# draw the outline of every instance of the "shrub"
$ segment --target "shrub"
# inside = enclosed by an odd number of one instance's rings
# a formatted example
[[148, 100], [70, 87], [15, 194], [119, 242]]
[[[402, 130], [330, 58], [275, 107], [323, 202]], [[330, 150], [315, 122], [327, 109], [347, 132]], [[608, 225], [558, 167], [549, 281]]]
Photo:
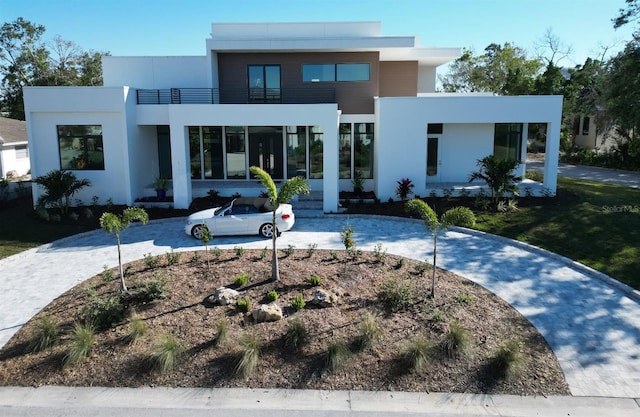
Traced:
[[112, 281], [116, 278], [112, 270], [110, 269], [105, 265], [103, 267], [103, 272], [100, 274], [104, 282], [107, 283]]
[[268, 253], [268, 251], [267, 247], [265, 247], [260, 251], [259, 258], [261, 260], [265, 258]]
[[333, 250], [329, 252], [332, 261], [333, 259], [334, 261], [339, 259], [339, 255], [337, 251]]
[[75, 212], [72, 212], [68, 214], [69, 219], [71, 219], [73, 221], [77, 221], [79, 219], [79, 215]]
[[399, 258], [397, 262], [395, 266], [394, 264], [394, 269], [398, 270], [402, 268], [404, 266], [405, 260], [403, 258]]
[[500, 346], [493, 359], [493, 366], [501, 377], [506, 377], [510, 375], [521, 361], [521, 344], [516, 340], [510, 340]]
[[408, 366], [414, 371], [419, 372], [425, 367], [428, 361], [429, 346], [426, 340], [422, 337], [415, 337], [408, 342], [403, 352], [403, 357]]
[[236, 301], [236, 305], [239, 310], [245, 313], [249, 311], [251, 306], [251, 302], [249, 298], [245, 297], [246, 298], [241, 298]]
[[94, 214], [91, 208], [87, 207], [85, 207], [82, 212], [82, 216], [87, 219], [90, 219], [94, 217]]
[[91, 350], [94, 338], [94, 328], [90, 325], [84, 325], [76, 324], [70, 338], [71, 342], [71, 346], [64, 360], [64, 364], [65, 366], [77, 363], [87, 357]]
[[241, 246], [235, 246], [234, 248], [234, 252], [237, 257], [240, 258], [244, 255], [245, 251], [243, 247]]
[[148, 328], [145, 322], [141, 317], [136, 314], [133, 314], [130, 321], [129, 326], [129, 331], [125, 338], [130, 344], [134, 344], [142, 337], [147, 334]]
[[376, 316], [369, 312], [367, 312], [364, 316], [360, 323], [360, 331], [356, 340], [357, 346], [360, 350], [371, 349], [380, 340], [382, 333], [380, 326], [378, 324]]
[[317, 286], [321, 285], [321, 279], [320, 277], [315, 275], [311, 275], [308, 279], [309, 284], [310, 284], [313, 286]]
[[196, 251], [194, 252], [193, 253], [190, 261], [194, 263], [196, 263], [200, 261], [201, 257], [199, 253], [199, 252]]
[[355, 241], [353, 236], [355, 231], [355, 230], [352, 226], [348, 225], [343, 228], [343, 229], [341, 233], [341, 239], [346, 251], [350, 251], [354, 249], [355, 249], [356, 246]]
[[49, 316], [44, 315], [37, 319], [34, 324], [34, 328], [31, 336], [30, 351], [37, 352], [43, 351], [57, 344], [59, 340], [59, 332], [60, 334], [59, 326], [56, 320]]
[[288, 248], [283, 249], [283, 253], [284, 252], [286, 256], [290, 256], [294, 254], [295, 250], [295, 246], [291, 244], [286, 247]]
[[165, 254], [166, 257], [167, 265], [174, 265], [179, 263], [181, 255], [182, 254], [178, 252], [174, 252], [172, 248], [171, 251]]
[[279, 297], [278, 293], [274, 290], [270, 290], [266, 295], [266, 299], [271, 302], [276, 301]]
[[466, 330], [464, 329], [458, 324], [454, 322], [449, 325], [449, 329], [445, 334], [444, 339], [441, 346], [443, 351], [448, 357], [452, 358], [465, 353], [469, 346], [469, 339]]
[[217, 247], [212, 248], [210, 252], [215, 260], [217, 260], [221, 257], [222, 253], [222, 250], [216, 246]]
[[145, 282], [135, 284], [131, 289], [130, 293], [123, 296], [124, 300], [129, 303], [148, 303], [158, 299], [165, 299], [168, 288], [167, 278], [159, 277], [161, 278], [155, 278]]
[[465, 207], [454, 207], [443, 214], [442, 218], [442, 222], [449, 225], [471, 228], [475, 225], [476, 219], [474, 214], [469, 208]]
[[408, 280], [395, 277], [386, 278], [383, 282], [377, 296], [378, 300], [390, 311], [395, 312], [408, 308], [413, 304], [414, 298]]
[[379, 263], [383, 263], [386, 257], [386, 249], [383, 250], [382, 245], [383, 244], [379, 243], [375, 245], [374, 250], [374, 256], [377, 262]]
[[298, 311], [305, 308], [306, 304], [306, 303], [302, 295], [296, 295], [292, 301], [291, 303], [291, 307], [296, 311]]
[[287, 328], [283, 338], [285, 346], [293, 350], [298, 351], [305, 345], [308, 343], [309, 339], [308, 331], [306, 326], [302, 321], [297, 319], [293, 319], [287, 324]]
[[251, 375], [257, 366], [259, 360], [261, 347], [260, 342], [256, 334], [250, 333], [242, 337], [240, 342], [242, 349], [241, 354], [235, 369], [236, 374], [242, 375], [245, 378]]
[[307, 248], [307, 256], [310, 257], [314, 254], [316, 250], [318, 245], [315, 243], [311, 244], [309, 244]]
[[396, 195], [403, 201], [405, 201], [409, 195], [413, 194], [412, 190], [415, 186], [409, 178], [403, 178], [397, 182]]
[[464, 304], [468, 304], [472, 301], [473, 297], [472, 295], [467, 292], [461, 292], [456, 295], [456, 301], [459, 303]]
[[221, 346], [225, 344], [228, 340], [229, 336], [228, 335], [228, 323], [224, 318], [217, 321], [215, 325], [216, 329], [216, 335], [214, 341], [215, 346]]
[[157, 370], [164, 374], [171, 372], [185, 351], [185, 348], [178, 338], [169, 334], [167, 335], [163, 335], [158, 338], [153, 347], [152, 360]]
[[333, 372], [343, 367], [347, 364], [351, 357], [351, 353], [347, 345], [344, 341], [338, 340], [333, 340], [328, 342], [327, 346], [326, 359], [326, 365], [329, 370]]
[[159, 266], [160, 262], [160, 258], [158, 256], [154, 256], [150, 253], [143, 255], [144, 259], [144, 262], [147, 268], [153, 269]]
[[88, 300], [82, 310], [82, 315], [84, 322], [89, 323], [98, 330], [102, 330], [110, 328], [114, 325], [122, 321], [124, 317], [125, 309], [120, 296], [116, 294], [109, 294], [102, 296], [95, 296]]
[[250, 276], [247, 274], [242, 274], [235, 277], [234, 282], [235, 285], [240, 286], [244, 285], [245, 284], [249, 281]]
[[527, 170], [525, 173], [525, 178], [538, 182], [543, 182], [543, 174], [540, 172], [531, 170]]

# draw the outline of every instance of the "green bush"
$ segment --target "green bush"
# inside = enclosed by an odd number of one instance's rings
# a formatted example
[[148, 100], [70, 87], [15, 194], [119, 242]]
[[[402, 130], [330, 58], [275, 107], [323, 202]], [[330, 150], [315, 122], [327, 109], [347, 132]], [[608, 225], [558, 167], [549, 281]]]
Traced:
[[144, 262], [147, 268], [153, 269], [159, 266], [160, 262], [160, 257], [158, 256], [154, 256], [150, 253], [143, 255], [144, 259]]
[[177, 252], [174, 252], [172, 248], [171, 251], [165, 254], [167, 265], [175, 265], [179, 263], [181, 257], [181, 253]]
[[67, 366], [78, 362], [86, 358], [90, 353], [93, 343], [95, 333], [93, 327], [89, 325], [84, 325], [76, 324], [70, 338], [71, 346], [64, 360], [64, 365]]
[[414, 303], [414, 298], [409, 280], [396, 277], [389, 277], [384, 280], [378, 293], [377, 298], [389, 311], [396, 312], [408, 308]]
[[124, 318], [125, 312], [125, 307], [119, 294], [107, 294], [103, 296], [97, 296], [91, 297], [83, 307], [82, 312], [83, 321], [92, 325], [98, 330], [104, 330], [110, 328], [114, 325], [121, 322]]
[[442, 217], [442, 222], [449, 225], [471, 228], [475, 225], [476, 219], [474, 214], [469, 208], [465, 207], [455, 207], [445, 212]]
[[234, 280], [234, 284], [237, 286], [241, 286], [245, 284], [249, 281], [250, 277], [250, 275], [248, 274], [242, 274], [237, 276], [236, 276]]
[[356, 339], [357, 347], [361, 350], [372, 349], [382, 336], [382, 332], [377, 319], [371, 312], [367, 312], [363, 317], [360, 323], [360, 332]]
[[259, 361], [261, 345], [257, 335], [253, 333], [244, 335], [240, 342], [242, 349], [240, 357], [235, 368], [235, 372], [245, 378], [249, 377], [254, 371]]
[[130, 293], [124, 297], [128, 303], [147, 303], [156, 300], [166, 298], [166, 293], [168, 290], [167, 278], [162, 278], [157, 278], [141, 283], [136, 284], [130, 289]]
[[157, 369], [164, 374], [171, 372], [175, 367], [177, 363], [186, 350], [180, 340], [174, 336], [169, 334], [170, 335], [163, 335], [158, 338], [153, 347], [153, 351], [151, 359]]
[[295, 246], [291, 244], [286, 247], [288, 248], [283, 249], [283, 251], [287, 257], [291, 256], [294, 254], [295, 250]]
[[216, 331], [216, 335], [214, 341], [215, 346], [222, 346], [227, 342], [229, 337], [228, 332], [229, 328], [227, 320], [223, 318], [219, 320], [215, 323]]
[[317, 286], [321, 285], [321, 279], [319, 276], [313, 275], [308, 278], [309, 285], [310, 284], [313, 286]]
[[44, 315], [37, 319], [34, 323], [34, 328], [31, 336], [30, 351], [37, 352], [43, 351], [57, 344], [59, 340], [59, 336], [60, 332], [58, 322], [51, 317]]
[[448, 357], [452, 358], [464, 354], [468, 348], [470, 343], [466, 330], [461, 327], [458, 323], [453, 322], [449, 325], [449, 329], [445, 334], [444, 339], [441, 344], [442, 350]]
[[314, 244], [309, 244], [307, 248], [307, 256], [310, 257], [314, 254], [317, 248], [317, 243], [312, 243]]
[[239, 310], [245, 313], [249, 311], [251, 306], [251, 302], [249, 298], [245, 297], [246, 298], [241, 298], [236, 301], [236, 305]]
[[500, 346], [493, 359], [493, 367], [501, 377], [508, 377], [517, 367], [517, 366], [521, 361], [521, 344], [516, 340], [510, 340]]
[[326, 365], [329, 370], [333, 372], [343, 367], [348, 363], [352, 356], [347, 344], [343, 341], [339, 340], [333, 340], [328, 342], [327, 346], [326, 359]]
[[306, 303], [302, 295], [296, 295], [292, 301], [291, 303], [291, 307], [296, 311], [298, 311], [305, 308], [306, 304]]
[[234, 251], [237, 257], [240, 258], [244, 255], [245, 251], [245, 249], [241, 246], [235, 246], [234, 249]]
[[278, 293], [274, 290], [270, 290], [266, 295], [266, 299], [271, 302], [276, 301], [279, 297]]
[[299, 351], [303, 346], [307, 344], [309, 340], [309, 336], [307, 328], [305, 324], [301, 320], [293, 319], [287, 324], [287, 328], [283, 338], [285, 346], [295, 351]]
[[423, 337], [415, 337], [408, 342], [403, 352], [403, 357], [409, 368], [419, 373], [425, 367], [428, 362], [429, 344]]
[[543, 182], [543, 174], [540, 172], [531, 170], [527, 170], [525, 173], [525, 178], [538, 182]]
[[125, 339], [129, 344], [133, 345], [148, 332], [148, 328], [145, 322], [141, 317], [134, 313], [131, 317], [129, 325], [129, 331], [125, 338]]

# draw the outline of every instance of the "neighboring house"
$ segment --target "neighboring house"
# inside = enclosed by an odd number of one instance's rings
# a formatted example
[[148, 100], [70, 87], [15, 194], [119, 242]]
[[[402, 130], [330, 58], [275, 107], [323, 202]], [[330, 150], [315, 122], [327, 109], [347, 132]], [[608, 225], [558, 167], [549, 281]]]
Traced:
[[[409, 177], [415, 185], [414, 192], [425, 197], [433, 189], [466, 184], [469, 173], [477, 169], [476, 160], [492, 153], [525, 161], [526, 148], [523, 144], [529, 123], [547, 123], [546, 156], [544, 182], [547, 192], [555, 193], [562, 96], [499, 96], [436, 93], [436, 68], [461, 56], [460, 48], [421, 47], [414, 36], [381, 36], [381, 22], [346, 22], [338, 23], [288, 23], [212, 24], [204, 55], [168, 57], [103, 57], [104, 87], [25, 87], [24, 97], [33, 176], [61, 168], [74, 170], [78, 177], [89, 179], [93, 185], [77, 195], [87, 202], [93, 194], [130, 206], [138, 196], [150, 195], [155, 176], [170, 177], [175, 208], [187, 208], [194, 197], [205, 195], [209, 189], [229, 191], [235, 187], [257, 194], [261, 189], [247, 168], [252, 165], [262, 166], [277, 181], [300, 175], [306, 177], [315, 191], [322, 191], [324, 212], [338, 211], [340, 190], [351, 190], [351, 182], [356, 172], [366, 178], [365, 190], [373, 190], [382, 201], [395, 196], [396, 180]], [[34, 187], [34, 200], [42, 192]]]
[[590, 115], [578, 115], [573, 118], [573, 131], [575, 144], [583, 148], [607, 151], [614, 147], [620, 138], [616, 132], [614, 126], [608, 126], [604, 127], [600, 126], [596, 123], [598, 114], [592, 114]]
[[23, 121], [0, 117], [0, 178], [6, 178], [19, 177], [28, 174], [30, 170], [29, 151], [26, 128], [26, 123]]

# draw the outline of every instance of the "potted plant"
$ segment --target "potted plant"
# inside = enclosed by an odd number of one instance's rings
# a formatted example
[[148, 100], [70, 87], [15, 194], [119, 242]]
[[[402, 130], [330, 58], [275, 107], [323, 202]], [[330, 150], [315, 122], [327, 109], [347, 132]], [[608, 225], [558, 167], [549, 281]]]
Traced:
[[160, 177], [155, 178], [155, 188], [156, 194], [158, 199], [164, 199], [166, 196], [166, 192], [168, 188], [168, 179]]
[[355, 197], [360, 197], [363, 191], [364, 187], [364, 181], [365, 181], [361, 171], [356, 169], [354, 172], [354, 177], [352, 181], [353, 188], [353, 192]]

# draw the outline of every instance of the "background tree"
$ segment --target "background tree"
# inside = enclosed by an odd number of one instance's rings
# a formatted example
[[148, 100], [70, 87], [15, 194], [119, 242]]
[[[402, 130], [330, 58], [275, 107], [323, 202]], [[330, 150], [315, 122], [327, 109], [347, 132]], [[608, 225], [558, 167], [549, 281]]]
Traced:
[[124, 210], [121, 216], [108, 212], [103, 213], [100, 219], [100, 226], [105, 232], [115, 234], [118, 252], [119, 274], [120, 272], [121, 290], [124, 292], [128, 290], [124, 279], [124, 274], [121, 255], [121, 244], [120, 235], [133, 221], [139, 221], [145, 224], [148, 222], [148, 215], [143, 208], [135, 207], [129, 207]]
[[[626, 7], [619, 10], [619, 14], [613, 19], [614, 27], [616, 29], [629, 23], [634, 22], [640, 21], [640, 0], [626, 0]], [[635, 31], [634, 36], [635, 40], [640, 40], [640, 31]]]
[[272, 281], [280, 281], [276, 239], [277, 241], [277, 234], [276, 212], [280, 204], [286, 204], [295, 196], [301, 194], [309, 194], [310, 190], [309, 183], [301, 177], [296, 177], [289, 179], [282, 184], [279, 191], [270, 175], [267, 172], [256, 166], [250, 166], [250, 172], [258, 177], [262, 184], [265, 188], [273, 211], [272, 222], [273, 231], [272, 236]]
[[21, 17], [12, 22], [4, 23], [0, 28], [0, 75], [2, 79], [0, 86], [0, 108], [7, 113], [10, 118], [24, 120], [24, 113], [22, 88], [26, 86], [39, 86], [102, 85], [101, 56], [109, 54], [92, 51], [84, 51], [74, 42], [64, 40], [58, 36], [49, 42], [44, 42], [43, 37], [46, 27], [29, 22]]
[[85, 187], [91, 186], [91, 182], [87, 179], [78, 179], [74, 173], [66, 170], [54, 170], [42, 176], [35, 178], [33, 181], [43, 187], [45, 191], [38, 197], [38, 205], [44, 207], [47, 205], [53, 205], [60, 209], [61, 214], [66, 214], [72, 197], [80, 190]]

